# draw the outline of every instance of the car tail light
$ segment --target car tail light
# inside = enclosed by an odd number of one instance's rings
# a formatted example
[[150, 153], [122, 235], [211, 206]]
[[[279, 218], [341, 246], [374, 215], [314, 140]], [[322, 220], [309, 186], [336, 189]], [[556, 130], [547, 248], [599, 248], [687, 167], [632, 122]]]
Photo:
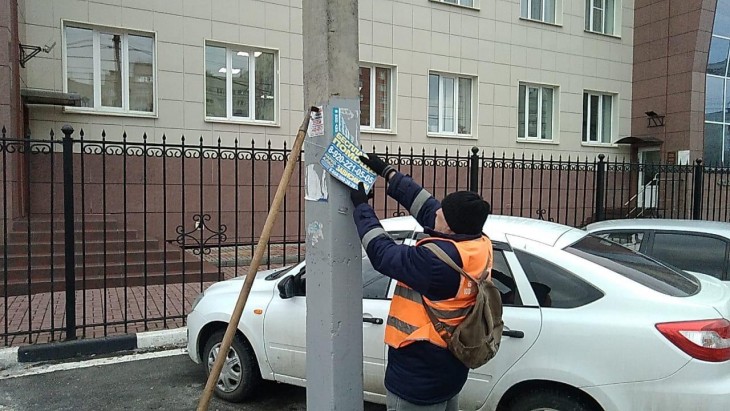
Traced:
[[656, 328], [668, 339], [683, 351], [694, 358], [705, 361], [712, 362], [721, 362], [730, 360], [730, 321], [723, 319], [665, 323], [656, 324]]

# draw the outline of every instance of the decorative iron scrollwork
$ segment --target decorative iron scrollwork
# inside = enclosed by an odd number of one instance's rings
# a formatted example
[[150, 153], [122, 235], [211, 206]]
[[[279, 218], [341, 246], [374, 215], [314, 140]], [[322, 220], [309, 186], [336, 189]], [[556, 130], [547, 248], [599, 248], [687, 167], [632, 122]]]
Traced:
[[[217, 231], [211, 229], [208, 224], [211, 219], [210, 214], [194, 214], [193, 219], [195, 228], [186, 232], [182, 224], [176, 227], [176, 232], [178, 235], [175, 241], [181, 248], [192, 248], [194, 255], [210, 255], [212, 245], [219, 247], [227, 240], [226, 232], [227, 228], [224, 224], [220, 225]], [[196, 238], [195, 233], [199, 233]]]

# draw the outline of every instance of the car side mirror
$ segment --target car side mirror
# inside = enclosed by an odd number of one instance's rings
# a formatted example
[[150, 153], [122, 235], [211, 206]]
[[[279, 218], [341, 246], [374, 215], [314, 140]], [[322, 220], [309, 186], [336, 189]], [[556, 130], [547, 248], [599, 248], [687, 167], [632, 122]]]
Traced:
[[279, 293], [280, 298], [287, 299], [291, 298], [295, 296], [295, 283], [294, 278], [291, 274], [280, 281], [277, 286]]

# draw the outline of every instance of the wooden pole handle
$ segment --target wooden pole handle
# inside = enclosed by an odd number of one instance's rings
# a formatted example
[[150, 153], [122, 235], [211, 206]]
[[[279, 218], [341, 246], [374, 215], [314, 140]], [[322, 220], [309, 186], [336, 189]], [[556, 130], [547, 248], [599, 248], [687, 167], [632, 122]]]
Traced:
[[308, 112], [299, 129], [281, 180], [279, 184], [257, 245], [246, 277], [220, 347], [215, 363], [210, 373], [205, 387], [198, 404], [197, 411], [207, 411], [214, 387], [220, 375], [227, 354], [241, 318], [243, 309], [248, 297], [262, 258], [267, 245], [280, 208], [283, 202], [286, 191], [295, 166], [300, 155], [310, 118], [311, 113], [319, 110], [313, 106]]

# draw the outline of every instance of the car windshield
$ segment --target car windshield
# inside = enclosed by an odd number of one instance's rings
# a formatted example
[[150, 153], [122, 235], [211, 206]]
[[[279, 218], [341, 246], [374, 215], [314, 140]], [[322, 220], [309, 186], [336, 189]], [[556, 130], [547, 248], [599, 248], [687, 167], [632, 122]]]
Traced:
[[689, 274], [670, 267], [642, 254], [629, 249], [617, 243], [593, 235], [589, 235], [564, 249], [568, 252], [600, 265], [651, 289], [672, 296], [683, 297], [696, 294], [700, 289], [700, 283], [697, 278]]

